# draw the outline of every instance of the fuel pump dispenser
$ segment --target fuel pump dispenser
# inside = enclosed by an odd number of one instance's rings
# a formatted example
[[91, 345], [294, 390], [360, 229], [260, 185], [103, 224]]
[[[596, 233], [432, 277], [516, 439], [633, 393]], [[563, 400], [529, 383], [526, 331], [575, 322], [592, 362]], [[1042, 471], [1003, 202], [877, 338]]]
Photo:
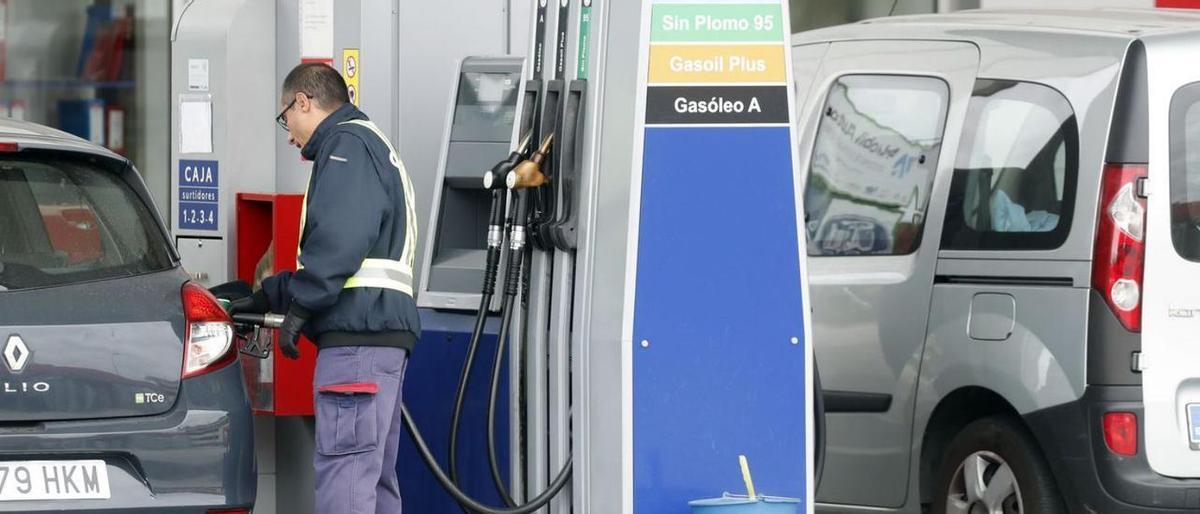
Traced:
[[[707, 3], [650, 0], [623, 5], [574, 0], [535, 3], [526, 85], [512, 146], [518, 155], [529, 144], [529, 159], [513, 167], [511, 157], [495, 165], [490, 184], [507, 168], [507, 243], [501, 261], [503, 299], [482, 302], [478, 317], [499, 309], [500, 323], [489, 388], [489, 416], [482, 426], [458, 424], [461, 401], [457, 401], [449, 446], [454, 470], [459, 438], [486, 437], [492, 481], [509, 510], [534, 495], [533, 505], [555, 492], [540, 512], [687, 512], [687, 500], [733, 491], [738, 483], [736, 455], [748, 455], [770, 493], [798, 497], [811, 512], [821, 413], [814, 397], [815, 372], [810, 350], [798, 173], [793, 147], [787, 5], [778, 1]], [[510, 365], [511, 473], [505, 483], [493, 438], [497, 388], [504, 354]], [[686, 108], [697, 102], [723, 102], [736, 97], [740, 110], [714, 114]], [[712, 67], [749, 66], [743, 74], [705, 73]], [[466, 511], [489, 512], [465, 501], [454, 494]], [[476, 245], [495, 244], [494, 229]], [[495, 294], [485, 282], [480, 299]], [[491, 230], [500, 218], [493, 211], [489, 217]], [[473, 343], [466, 362], [476, 365]], [[568, 474], [572, 483], [557, 491]]]
[[[542, 151], [510, 171], [512, 227], [498, 344], [518, 347], [515, 418], [510, 429], [520, 435], [514, 454], [517, 467], [509, 491], [514, 502], [554, 487], [570, 471], [573, 482], [539, 512], [686, 512], [686, 501], [737, 488], [736, 455], [747, 454], [773, 494], [799, 497], [811, 511], [820, 413], [815, 403], [803, 264], [806, 253], [799, 229], [799, 177], [792, 142], [792, 100], [786, 2], [697, 1], [688, 3], [649, 0], [626, 5], [573, 1], [535, 4], [528, 90], [537, 92], [532, 132]], [[726, 102], [738, 106], [720, 114], [687, 107], [698, 102]], [[505, 306], [519, 276], [518, 316]], [[640, 28], [640, 38], [612, 34], [619, 26]], [[728, 70], [744, 66], [749, 73], [704, 73], [711, 66]], [[495, 458], [490, 459], [494, 484], [503, 489]], [[499, 363], [493, 361], [493, 392]]]

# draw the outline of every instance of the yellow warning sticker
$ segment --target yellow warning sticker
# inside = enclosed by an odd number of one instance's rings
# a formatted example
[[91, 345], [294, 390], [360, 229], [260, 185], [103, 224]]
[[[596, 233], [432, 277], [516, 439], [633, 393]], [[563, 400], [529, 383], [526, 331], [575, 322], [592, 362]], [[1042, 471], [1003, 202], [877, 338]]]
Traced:
[[361, 66], [359, 49], [355, 48], [345, 48], [343, 51], [342, 73], [346, 83], [350, 102], [356, 106], [360, 106], [360, 84]]

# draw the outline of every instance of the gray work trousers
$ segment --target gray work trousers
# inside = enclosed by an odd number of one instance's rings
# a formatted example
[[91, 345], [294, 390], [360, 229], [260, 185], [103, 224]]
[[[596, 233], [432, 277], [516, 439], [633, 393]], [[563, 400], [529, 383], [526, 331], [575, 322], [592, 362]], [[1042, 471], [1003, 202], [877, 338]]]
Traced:
[[401, 514], [401, 500], [396, 471], [396, 462], [401, 433], [401, 412], [402, 388], [408, 353], [402, 348], [349, 346], [321, 349], [318, 355], [314, 379], [316, 411], [316, 452], [314, 457], [316, 514]]

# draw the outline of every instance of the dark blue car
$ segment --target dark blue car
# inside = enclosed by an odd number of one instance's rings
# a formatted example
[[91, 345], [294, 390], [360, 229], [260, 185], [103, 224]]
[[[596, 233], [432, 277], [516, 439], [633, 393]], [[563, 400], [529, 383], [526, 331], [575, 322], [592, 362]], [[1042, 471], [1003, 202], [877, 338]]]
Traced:
[[252, 419], [229, 317], [206, 289], [191, 283], [134, 167], [124, 158], [65, 133], [31, 124], [0, 120], [0, 512], [80, 511], [84, 512], [249, 513], [256, 491]]

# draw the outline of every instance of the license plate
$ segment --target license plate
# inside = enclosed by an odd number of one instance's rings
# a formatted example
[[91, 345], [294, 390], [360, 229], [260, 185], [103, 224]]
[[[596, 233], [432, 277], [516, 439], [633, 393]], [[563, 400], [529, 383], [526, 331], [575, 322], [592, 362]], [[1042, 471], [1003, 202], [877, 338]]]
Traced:
[[101, 460], [78, 460], [74, 461], [0, 461], [0, 501], [80, 499], [110, 499], [110, 491], [106, 463]]

